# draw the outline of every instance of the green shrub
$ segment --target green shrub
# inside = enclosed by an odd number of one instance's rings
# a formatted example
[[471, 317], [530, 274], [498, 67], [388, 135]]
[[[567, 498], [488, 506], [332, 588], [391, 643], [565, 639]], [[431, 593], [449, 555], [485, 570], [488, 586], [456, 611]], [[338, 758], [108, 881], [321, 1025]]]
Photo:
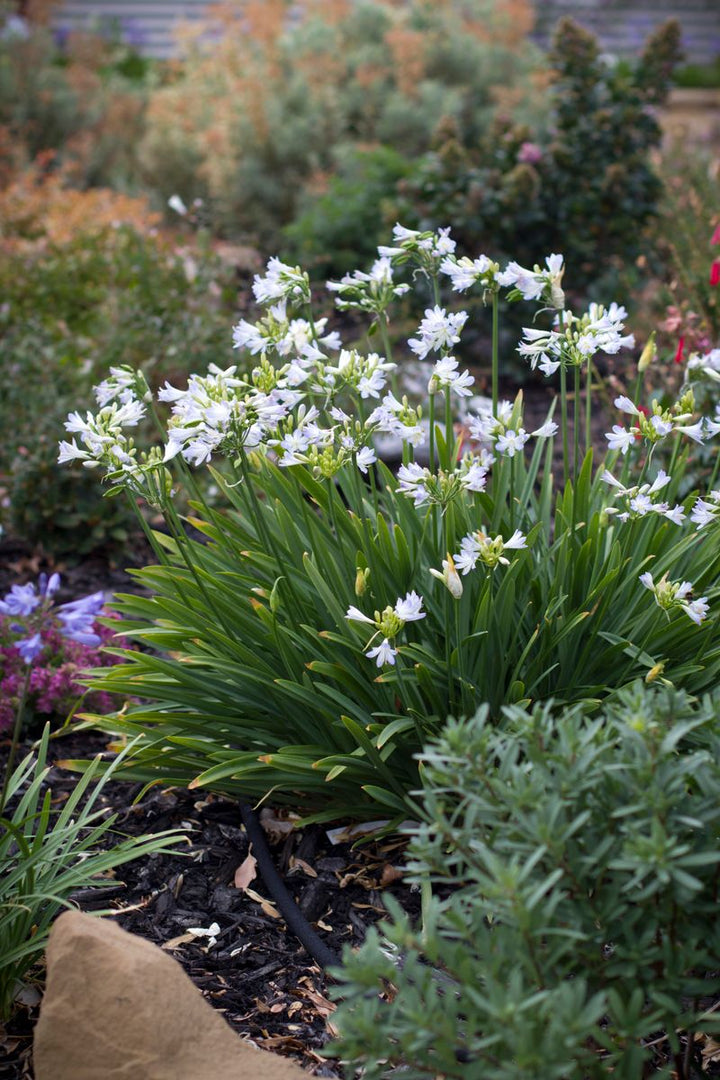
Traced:
[[340, 276], [373, 258], [389, 222], [382, 220], [383, 200], [387, 202], [398, 181], [411, 170], [410, 162], [390, 147], [382, 146], [372, 150], [352, 150], [340, 158], [336, 171], [330, 177], [326, 191], [318, 197], [308, 197], [301, 206], [298, 216], [284, 231], [292, 257], [312, 269], [315, 275]]
[[[386, 392], [397, 366], [387, 357], [345, 349], [310, 312], [308, 275], [275, 259], [253, 284], [263, 317], [235, 327], [236, 344], [256, 350], [254, 369], [212, 369], [160, 394], [171, 409], [166, 446], [140, 450], [129, 435], [147, 407], [145, 382], [128, 369], [109, 380], [102, 411], [70, 417], [60, 460], [99, 467], [112, 489], [145, 498], [164, 513], [170, 536], [155, 538], [159, 564], [138, 573], [154, 596], [120, 598], [124, 632], [155, 648], [92, 680], [95, 687], [145, 700], [96, 722], [108, 730], [147, 735], [131, 769], [136, 778], [206, 786], [237, 795], [291, 801], [330, 817], [378, 814], [377, 802], [405, 817], [405, 795], [417, 785], [416, 754], [453, 714], [470, 715], [485, 701], [496, 718], [507, 703], [544, 700], [599, 702], [630, 681], [653, 671], [692, 693], [706, 692], [720, 677], [720, 624], [715, 609], [720, 556], [714, 537], [720, 516], [716, 495], [708, 495], [709, 521], [700, 524], [692, 495], [681, 504], [675, 498], [692, 446], [712, 436], [705, 420], [695, 424], [691, 394], [649, 419], [625, 395], [616, 398], [629, 426], [617, 423], [607, 437], [610, 455], [594, 475], [590, 433], [594, 353], [625, 348], [624, 309], [593, 306], [582, 315], [559, 310], [554, 329], [528, 328], [519, 352], [549, 374], [559, 367], [563, 478], [552, 473], [554, 420], [526, 432], [520, 394], [514, 405], [498, 401], [498, 348], [491, 353], [493, 399], [465, 418], [463, 434], [475, 447], [463, 455], [453, 416], [473, 382], [449, 350], [458, 348], [467, 313], [430, 307], [409, 348], [426, 364], [429, 399], [417, 407]], [[392, 279], [397, 270], [438, 298], [441, 278], [486, 296], [496, 317], [500, 290], [534, 299], [539, 309], [563, 304], [561, 256], [552, 256], [543, 270], [454, 259], [450, 235], [407, 233], [398, 225], [394, 245], [370, 274], [334, 284], [338, 303], [367, 311], [378, 342], [388, 342], [387, 307], [407, 286]], [[214, 458], [221, 499], [215, 509], [195, 498], [188, 522], [208, 539], [189, 539], [168, 491], [193, 480], [188, 468]], [[403, 460], [396, 474], [375, 459], [374, 439], [394, 434]], [[651, 457], [663, 439], [675, 448], [673, 467], [656, 476]], [[569, 389], [576, 413], [570, 438]], [[430, 465], [414, 460], [420, 444]]]
[[688, 1079], [697, 1054], [693, 1033], [717, 1031], [717, 1018], [705, 1011], [720, 987], [720, 933], [716, 916], [720, 834], [720, 766], [716, 695], [698, 702], [670, 689], [636, 684], [613, 696], [594, 717], [583, 704], [556, 712], [550, 703], [530, 710], [507, 707], [499, 725], [486, 706], [471, 720], [453, 721], [421, 756], [423, 789], [409, 853], [409, 879], [434, 892], [418, 928], [392, 903], [390, 920], [371, 932], [358, 953], [346, 950], [336, 993], [341, 1005], [332, 1018], [341, 1036], [329, 1051], [361, 1067], [365, 1080], [400, 1075], [409, 1080], [482, 1077], [488, 1080], [622, 1078], [668, 1075]]

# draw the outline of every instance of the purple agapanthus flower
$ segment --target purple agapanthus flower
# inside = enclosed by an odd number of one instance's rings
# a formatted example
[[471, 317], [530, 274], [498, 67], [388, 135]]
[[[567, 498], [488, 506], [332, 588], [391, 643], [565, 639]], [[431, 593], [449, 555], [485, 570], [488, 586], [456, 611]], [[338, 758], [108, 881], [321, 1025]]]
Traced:
[[56, 614], [61, 624], [61, 634], [85, 645], [96, 645], [100, 643], [100, 636], [92, 630], [95, 618], [101, 612], [104, 602], [104, 593], [100, 591], [63, 605], [56, 609]]
[[37, 608], [41, 601], [33, 584], [23, 585], [13, 585], [0, 604], [0, 613], [11, 615], [27, 617]]
[[38, 632], [30, 637], [17, 641], [15, 645], [22, 659], [25, 664], [31, 664], [42, 651], [43, 645], [40, 633]]

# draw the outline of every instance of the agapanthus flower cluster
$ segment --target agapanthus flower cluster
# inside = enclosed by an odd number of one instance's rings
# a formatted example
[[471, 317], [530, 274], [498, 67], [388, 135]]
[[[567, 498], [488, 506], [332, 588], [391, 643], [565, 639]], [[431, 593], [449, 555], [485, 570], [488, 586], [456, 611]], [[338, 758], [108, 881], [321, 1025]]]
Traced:
[[377, 315], [383, 314], [393, 300], [406, 294], [411, 289], [407, 283], [395, 284], [391, 259], [387, 256], [380, 256], [373, 264], [371, 270], [367, 273], [358, 270], [351, 274], [347, 274], [338, 281], [327, 281], [326, 286], [328, 290], [337, 294], [335, 301], [336, 307], [340, 310], [356, 309]]
[[70, 442], [61, 440], [58, 464], [78, 460], [87, 468], [104, 467], [107, 472], [133, 475], [139, 471], [134, 444], [124, 433], [123, 428], [136, 427], [145, 416], [145, 405], [134, 396], [130, 396], [124, 403], [114, 401], [95, 414], [88, 411], [83, 419], [79, 412], [71, 413], [64, 425], [69, 433], [79, 436], [82, 446], [78, 446], [75, 437]]
[[532, 369], [538, 368], [549, 377], [561, 366], [566, 368], [583, 366], [598, 352], [613, 355], [623, 348], [634, 346], [634, 336], [622, 334], [627, 313], [625, 309], [614, 303], [607, 309], [598, 304], [591, 304], [587, 312], [578, 317], [569, 311], [558, 312], [552, 330], [523, 327], [523, 338], [516, 350], [523, 356], [529, 359]]
[[289, 420], [280, 438], [268, 440], [268, 446], [274, 449], [280, 466], [304, 465], [312, 471], [316, 479], [331, 479], [350, 461], [365, 474], [377, 459], [374, 449], [368, 444], [369, 432], [365, 425], [333, 405], [330, 410], [330, 415], [336, 422], [332, 427], [323, 427], [318, 424], [319, 411], [314, 405], [306, 410], [302, 405], [295, 418]]
[[[15, 717], [20, 694], [28, 674], [28, 707], [30, 713], [55, 715], [64, 719], [73, 703], [85, 691], [77, 680], [83, 669], [117, 661], [99, 654], [98, 647], [113, 637], [113, 631], [98, 625], [95, 621], [103, 609], [104, 595], [98, 592], [58, 606], [53, 602], [60, 585], [59, 574], [43, 575], [35, 583], [13, 586], [0, 602], [0, 731], [11, 727]], [[112, 703], [106, 694], [93, 703], [103, 709]]]
[[[488, 451], [512, 458], [517, 453], [522, 453], [525, 445], [530, 438], [548, 438], [557, 434], [558, 426], [554, 421], [548, 420], [539, 428], [528, 433], [523, 427], [521, 419], [514, 420], [514, 405], [507, 401], [500, 401], [494, 414], [490, 402], [475, 415], [467, 417], [466, 422], [471, 438]], [[493, 460], [491, 452], [489, 460]]]
[[478, 283], [484, 291], [492, 289], [496, 284], [500, 269], [499, 264], [492, 261], [484, 254], [474, 259], [467, 257], [456, 258], [452, 255], [446, 257], [440, 265], [440, 272], [449, 277], [451, 281], [453, 291], [464, 292]]
[[460, 340], [460, 334], [468, 317], [467, 311], [449, 312], [438, 305], [434, 307], [426, 309], [420, 325], [417, 337], [409, 339], [408, 344], [414, 353], [421, 359], [425, 359], [431, 351], [439, 351], [447, 354]]
[[501, 273], [497, 274], [496, 279], [499, 285], [512, 288], [508, 299], [520, 299], [540, 301], [551, 307], [558, 309], [564, 308], [565, 299], [561, 284], [564, 272], [564, 264], [563, 255], [551, 254], [545, 258], [545, 269], [537, 263], [531, 270], [521, 267], [516, 261], [511, 261]]
[[295, 304], [308, 304], [310, 300], [310, 287], [308, 275], [298, 267], [292, 267], [284, 263], [278, 257], [272, 257], [268, 260], [265, 277], [255, 274], [252, 287], [256, 301], [260, 304], [274, 304], [278, 301], [289, 301]]
[[421, 422], [422, 416], [422, 408], [411, 405], [406, 395], [400, 400], [393, 394], [388, 392], [382, 400], [381, 404], [372, 411], [367, 420], [367, 426], [376, 432], [392, 436], [415, 448], [423, 444], [426, 438], [426, 432]]
[[326, 359], [328, 352], [336, 351], [342, 346], [339, 334], [335, 331], [325, 333], [328, 319], [324, 317], [313, 321], [300, 317], [292, 318], [288, 315], [286, 298], [271, 306], [256, 324], [242, 319], [233, 328], [233, 347], [246, 349], [253, 355], [274, 351], [280, 357], [289, 357], [302, 366], [317, 359]]
[[198, 465], [208, 461], [215, 452], [229, 454], [256, 447], [284, 420], [301, 396], [291, 388], [279, 384], [267, 394], [236, 375], [236, 366], [223, 370], [211, 363], [207, 377], [192, 375], [185, 390], [176, 389], [167, 383], [158, 393], [159, 400], [171, 403], [172, 417], [168, 425], [168, 440], [163, 461], [169, 461], [179, 453], [191, 464]]
[[371, 618], [354, 606], [349, 607], [345, 617], [349, 621], [367, 624], [374, 627], [375, 632], [367, 644], [371, 645], [373, 640], [380, 635], [382, 639], [380, 644], [371, 648], [364, 654], [370, 659], [374, 659], [378, 667], [396, 664], [397, 651], [393, 643], [408, 622], [417, 621], [426, 617], [426, 613], [422, 610], [423, 598], [414, 591], [409, 591], [404, 598], [398, 598], [394, 606], [389, 605], [381, 612], [377, 610]]
[[720, 490], [711, 490], [705, 499], [701, 498], [697, 499], [690, 514], [690, 519], [700, 529], [712, 523], [720, 522]]
[[474, 531], [462, 538], [460, 545], [460, 552], [454, 556], [454, 566], [465, 576], [476, 567], [479, 562], [493, 571], [498, 565], [510, 565], [510, 560], [504, 556], [506, 551], [526, 549], [527, 545], [527, 538], [521, 531], [516, 529], [508, 539], [504, 540], [501, 534], [491, 538], [481, 530]]
[[401, 264], [411, 260], [421, 269], [431, 274], [437, 273], [443, 260], [455, 251], [456, 243], [450, 236], [450, 228], [442, 228], [437, 231], [425, 231], [409, 229], [397, 223], [393, 229], [393, 246], [378, 246], [379, 257], [390, 259], [393, 264]]
[[481, 492], [486, 488], [489, 465], [486, 457], [468, 453], [463, 456], [455, 469], [451, 470], [438, 469], [434, 472], [416, 462], [411, 462], [401, 465], [397, 474], [398, 485], [396, 489], [411, 499], [416, 507], [427, 505], [447, 506], [463, 492]]
[[357, 392], [362, 399], [379, 398], [386, 385], [388, 373], [396, 369], [396, 365], [385, 360], [377, 353], [363, 354], [354, 349], [348, 350], [342, 349], [336, 364], [323, 364], [318, 366], [317, 375], [318, 391], [338, 391], [346, 388]]
[[720, 425], [707, 418], [694, 419], [694, 398], [692, 390], [688, 390], [669, 408], [663, 408], [657, 401], [653, 401], [650, 412], [640, 409], [625, 395], [618, 396], [614, 402], [615, 406], [623, 412], [635, 417], [634, 422], [628, 429], [614, 424], [611, 432], [605, 435], [610, 450], [618, 450], [625, 455], [636, 441], [642, 439], [653, 445], [675, 432], [683, 434], [700, 444], [720, 431]]
[[661, 468], [654, 481], [632, 486], [626, 486], [607, 469], [602, 474], [601, 479], [613, 488], [615, 498], [622, 498], [625, 506], [624, 510], [614, 507], [607, 507], [606, 513], [616, 516], [619, 521], [635, 520], [650, 513], [655, 513], [666, 518], [677, 525], [682, 525], [686, 515], [682, 504], [671, 505], [666, 501], [656, 498], [673, 479]]
[[644, 587], [651, 591], [658, 606], [669, 616], [673, 610], [682, 610], [694, 622], [699, 625], [706, 618], [709, 608], [707, 597], [701, 597], [691, 601], [692, 584], [686, 581], [678, 582], [671, 582], [667, 572], [659, 581], [655, 582], [650, 572], [644, 572], [639, 579]]

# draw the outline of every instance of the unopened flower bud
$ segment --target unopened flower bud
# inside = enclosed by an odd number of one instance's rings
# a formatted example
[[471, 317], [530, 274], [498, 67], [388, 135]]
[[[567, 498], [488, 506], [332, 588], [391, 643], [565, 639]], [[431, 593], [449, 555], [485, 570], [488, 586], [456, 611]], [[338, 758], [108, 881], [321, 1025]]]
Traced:
[[656, 332], [652, 331], [642, 352], [638, 364], [638, 372], [642, 373], [648, 368], [655, 358], [657, 351], [657, 347], [655, 341]]
[[369, 567], [364, 569], [358, 567], [357, 569], [355, 583], [355, 595], [359, 597], [365, 594], [367, 589], [367, 585], [370, 573]]
[[645, 677], [645, 681], [648, 685], [653, 682], [663, 673], [665, 666], [665, 662], [663, 661], [653, 666], [648, 672]]
[[441, 580], [448, 590], [453, 598], [460, 599], [463, 593], [463, 585], [460, 577], [457, 572], [452, 555], [448, 553], [447, 558], [442, 563], [442, 572], [430, 567], [430, 574]]

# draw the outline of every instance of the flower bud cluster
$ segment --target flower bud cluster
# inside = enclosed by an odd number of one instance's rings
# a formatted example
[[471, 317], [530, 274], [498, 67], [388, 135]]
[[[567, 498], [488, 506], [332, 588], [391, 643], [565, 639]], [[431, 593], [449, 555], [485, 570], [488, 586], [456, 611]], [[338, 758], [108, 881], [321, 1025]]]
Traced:
[[345, 618], [350, 621], [372, 625], [376, 631], [368, 645], [379, 635], [383, 637], [380, 645], [371, 648], [364, 654], [369, 658], [375, 660], [378, 667], [388, 664], [395, 665], [397, 652], [393, 645], [395, 639], [403, 629], [406, 623], [420, 620], [426, 617], [426, 613], [422, 610], [423, 598], [414, 591], [409, 591], [404, 598], [398, 598], [394, 607], [388, 605], [382, 612], [376, 610], [372, 618], [366, 615], [355, 606], [349, 606]]
[[692, 590], [692, 584], [686, 581], [680, 582], [671, 582], [666, 572], [660, 580], [655, 582], [650, 572], [644, 572], [639, 579], [643, 586], [652, 592], [659, 607], [669, 615], [673, 610], [680, 609], [693, 621], [699, 625], [706, 618], [709, 608], [707, 597], [701, 597], [695, 600], [689, 600]]

